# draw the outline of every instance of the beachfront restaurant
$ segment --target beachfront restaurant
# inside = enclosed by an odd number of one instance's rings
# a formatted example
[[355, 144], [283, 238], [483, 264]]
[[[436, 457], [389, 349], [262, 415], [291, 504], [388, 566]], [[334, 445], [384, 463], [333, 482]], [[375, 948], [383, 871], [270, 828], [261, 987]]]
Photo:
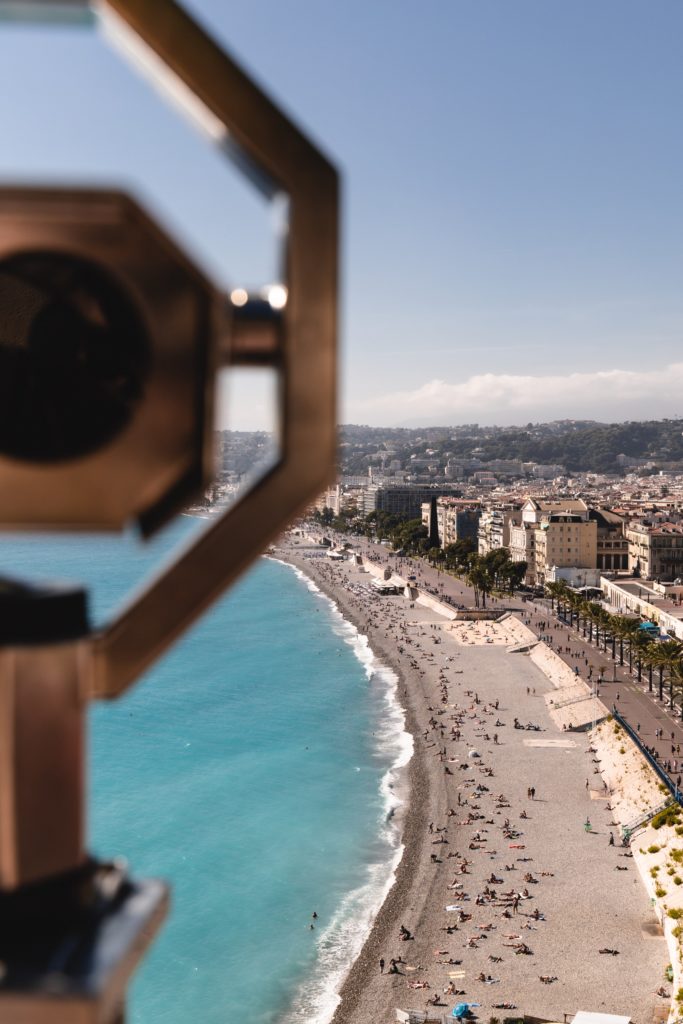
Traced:
[[382, 579], [377, 577], [373, 578], [371, 585], [372, 589], [383, 596], [398, 595], [404, 593], [405, 587], [405, 582], [397, 577], [393, 576], [388, 580]]

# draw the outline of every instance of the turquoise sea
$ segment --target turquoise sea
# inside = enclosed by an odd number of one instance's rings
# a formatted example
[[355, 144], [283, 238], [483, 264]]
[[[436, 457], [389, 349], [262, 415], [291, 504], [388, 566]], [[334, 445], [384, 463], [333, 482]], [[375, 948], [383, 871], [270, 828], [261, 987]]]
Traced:
[[[90, 730], [90, 832], [92, 849], [100, 856], [126, 855], [135, 874], [162, 876], [173, 884], [173, 912], [132, 986], [129, 1019], [140, 1024], [224, 1024], [243, 1019], [255, 1024], [313, 1024], [329, 1019], [336, 1003], [334, 989], [358, 951], [389, 884], [400, 852], [398, 837], [389, 820], [397, 766], [406, 763], [412, 746], [394, 698], [395, 676], [375, 661], [365, 641], [299, 573], [277, 561], [264, 559], [122, 700], [93, 709]], [[198, 526], [185, 517], [148, 546], [127, 538], [20, 537], [0, 541], [0, 570], [7, 575], [78, 580], [92, 585], [94, 620], [102, 621], [150, 566]], [[310, 930], [313, 910], [319, 916]]]

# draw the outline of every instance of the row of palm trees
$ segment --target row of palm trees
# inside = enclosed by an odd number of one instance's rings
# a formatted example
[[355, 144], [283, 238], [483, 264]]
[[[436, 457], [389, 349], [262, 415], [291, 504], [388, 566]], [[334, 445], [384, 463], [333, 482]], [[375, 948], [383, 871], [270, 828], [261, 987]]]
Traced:
[[649, 636], [640, 619], [632, 618], [619, 614], [611, 614], [597, 602], [586, 600], [580, 592], [574, 591], [563, 581], [546, 584], [553, 609], [557, 603], [559, 614], [583, 632], [583, 636], [606, 652], [611, 646], [611, 657], [615, 662], [618, 656], [620, 666], [624, 665], [626, 655], [631, 673], [635, 662], [638, 682], [642, 681], [643, 671], [647, 672], [649, 692], [654, 692], [654, 673], [658, 676], [658, 694], [660, 701], [664, 700], [665, 682], [668, 682], [668, 700], [671, 708], [676, 707], [676, 698], [680, 698], [681, 715], [683, 716], [683, 641], [671, 637], [664, 641]]

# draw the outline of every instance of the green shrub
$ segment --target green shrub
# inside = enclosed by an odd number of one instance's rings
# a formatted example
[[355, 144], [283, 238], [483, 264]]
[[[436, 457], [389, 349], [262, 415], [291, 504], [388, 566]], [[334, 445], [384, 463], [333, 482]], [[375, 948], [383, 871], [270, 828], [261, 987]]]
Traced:
[[659, 866], [654, 866], [650, 868], [650, 873], [653, 878], [656, 878], [658, 874], [660, 869]]
[[647, 852], [653, 854], [657, 853], [661, 850], [661, 846], [660, 846], [656, 844], [651, 844], [648, 848]]
[[680, 820], [680, 808], [678, 804], [673, 803], [654, 816], [651, 823], [654, 829], [659, 830], [663, 825], [667, 825], [673, 826], [678, 824]]
[[655, 889], [655, 893], [658, 898], [661, 898], [666, 895], [666, 889], [661, 886], [662, 885], [657, 885]]
[[683, 915], [683, 909], [679, 908], [672, 908], [667, 911], [667, 916], [674, 920], [679, 920]]
[[670, 859], [676, 863], [683, 863], [683, 849], [679, 848], [675, 848], [670, 851]]
[[673, 879], [675, 885], [679, 886], [679, 885], [683, 884], [683, 880], [680, 876], [676, 875], [675, 875]]

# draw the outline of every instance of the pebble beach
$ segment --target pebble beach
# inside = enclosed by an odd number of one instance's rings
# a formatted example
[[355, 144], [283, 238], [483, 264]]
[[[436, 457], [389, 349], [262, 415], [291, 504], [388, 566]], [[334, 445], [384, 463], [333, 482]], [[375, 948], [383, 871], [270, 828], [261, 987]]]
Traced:
[[669, 1005], [658, 993], [669, 956], [662, 932], [634, 861], [620, 845], [607, 783], [601, 776], [587, 733], [561, 726], [550, 695], [558, 688], [524, 644], [537, 639], [518, 613], [497, 621], [454, 622], [436, 606], [373, 594], [365, 567], [327, 559], [317, 547], [287, 539], [275, 553], [307, 574], [368, 639], [375, 654], [399, 674], [399, 694], [415, 749], [402, 784], [401, 828], [404, 850], [395, 879], [364, 946], [342, 986], [333, 1024], [391, 1024], [398, 1010], [428, 1010], [431, 1020], [449, 1016], [457, 1002], [476, 1003], [479, 1019], [523, 1015], [559, 1021], [581, 1009], [625, 1015], [640, 1023], [666, 1019]]

